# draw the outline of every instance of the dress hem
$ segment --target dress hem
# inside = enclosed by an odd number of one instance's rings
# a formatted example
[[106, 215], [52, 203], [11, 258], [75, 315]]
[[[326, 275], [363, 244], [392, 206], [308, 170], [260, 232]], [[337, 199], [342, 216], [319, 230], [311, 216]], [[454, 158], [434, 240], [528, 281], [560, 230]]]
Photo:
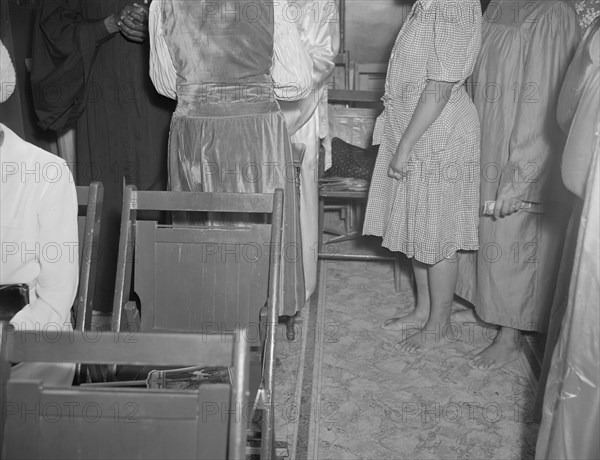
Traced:
[[[479, 250], [479, 244], [477, 244], [462, 242], [458, 244], [452, 243], [452, 251], [448, 251], [447, 253], [435, 253], [432, 251], [419, 251], [409, 250], [407, 243], [401, 244], [392, 244], [388, 241], [381, 234], [366, 231], [368, 232], [363, 232], [363, 236], [374, 236], [384, 238], [381, 246], [393, 252], [400, 252], [409, 258], [413, 258], [422, 263], [429, 265], [433, 265], [438, 263], [445, 259], [453, 259], [458, 251], [475, 251]], [[416, 243], [413, 247], [418, 246]]]
[[527, 332], [547, 333], [547, 327], [540, 327], [542, 323], [537, 323], [533, 319], [525, 320], [519, 318], [519, 320], [515, 322], [514, 318], [509, 318], [504, 315], [497, 315], [476, 304], [472, 290], [465, 287], [457, 283], [455, 290], [455, 294], [472, 305], [477, 314], [485, 323], [502, 327], [508, 327]]

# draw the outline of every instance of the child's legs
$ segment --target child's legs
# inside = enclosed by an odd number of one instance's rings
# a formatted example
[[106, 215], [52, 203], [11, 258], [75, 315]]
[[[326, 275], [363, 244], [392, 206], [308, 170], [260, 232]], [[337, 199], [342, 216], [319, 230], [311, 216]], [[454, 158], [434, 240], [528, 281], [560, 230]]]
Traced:
[[403, 330], [407, 328], [422, 328], [429, 317], [430, 305], [430, 300], [428, 274], [427, 265], [421, 263], [413, 259], [413, 268], [417, 290], [416, 295], [416, 304], [415, 308], [411, 313], [391, 318], [385, 321], [381, 328], [388, 330]]
[[427, 266], [429, 284], [430, 310], [429, 324], [439, 323], [441, 327], [449, 323], [456, 284], [458, 271], [457, 268], [458, 265], [455, 259], [445, 259], [433, 265]]
[[415, 309], [417, 313], [422, 313], [426, 318], [429, 314], [430, 308], [430, 294], [428, 270], [428, 266], [413, 259], [412, 262], [413, 270], [415, 278], [416, 290], [416, 307]]
[[427, 275], [422, 281], [427, 280], [429, 288], [430, 306], [429, 317], [422, 330], [418, 331], [402, 340], [395, 348], [405, 352], [413, 353], [425, 346], [439, 344], [442, 340], [454, 340], [454, 332], [450, 326], [450, 316], [457, 276], [457, 262], [445, 259], [433, 265], [427, 265], [414, 260], [413, 265], [415, 269], [415, 276], [419, 276], [424, 271]]

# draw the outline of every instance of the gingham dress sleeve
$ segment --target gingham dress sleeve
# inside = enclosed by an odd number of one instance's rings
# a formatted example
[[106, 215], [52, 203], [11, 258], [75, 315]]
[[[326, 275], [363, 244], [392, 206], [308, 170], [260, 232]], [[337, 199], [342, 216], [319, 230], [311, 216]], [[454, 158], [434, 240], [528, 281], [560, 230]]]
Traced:
[[433, 35], [433, 42], [428, 56], [427, 69], [427, 79], [446, 82], [459, 82], [465, 80], [472, 72], [477, 56], [478, 44], [481, 38], [481, 13], [479, 7], [479, 0], [467, 0], [447, 2], [442, 0], [433, 0], [429, 14], [434, 14]]

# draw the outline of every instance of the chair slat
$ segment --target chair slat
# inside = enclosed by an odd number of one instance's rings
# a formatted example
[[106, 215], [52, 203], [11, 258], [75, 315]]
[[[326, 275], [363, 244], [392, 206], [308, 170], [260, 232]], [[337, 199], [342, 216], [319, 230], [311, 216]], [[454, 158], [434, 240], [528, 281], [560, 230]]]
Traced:
[[84, 362], [90, 364], [121, 364], [165, 366], [170, 365], [197, 365], [218, 366], [229, 365], [232, 359], [234, 336], [226, 333], [215, 335], [181, 334], [164, 333], [159, 335], [148, 333], [121, 333], [93, 331], [7, 331], [3, 338], [6, 342], [6, 360], [12, 362], [46, 362], [50, 363], [71, 362]]
[[271, 213], [273, 206], [273, 194], [212, 193], [208, 192], [173, 192], [145, 191], [134, 191], [132, 198], [132, 209], [139, 210], [170, 211], [190, 211], [231, 212], [258, 213]]
[[221, 228], [215, 227], [196, 228], [190, 227], [171, 227], [161, 228], [159, 225], [156, 230], [156, 243], [169, 243], [198, 244], [231, 244], [238, 243], [241, 245], [254, 245], [265, 246], [260, 242], [268, 242], [270, 237], [271, 225], [259, 224], [252, 224], [252, 227]]
[[89, 187], [87, 186], [78, 186], [76, 187], [77, 199], [78, 203], [81, 205], [85, 203], [87, 206], [89, 194]]

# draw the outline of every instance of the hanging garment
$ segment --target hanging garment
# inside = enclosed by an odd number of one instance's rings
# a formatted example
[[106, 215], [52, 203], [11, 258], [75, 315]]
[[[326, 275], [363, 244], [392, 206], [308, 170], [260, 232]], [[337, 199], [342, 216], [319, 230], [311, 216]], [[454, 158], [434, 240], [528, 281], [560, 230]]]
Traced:
[[598, 435], [600, 428], [600, 329], [600, 319], [598, 305], [598, 293], [600, 289], [600, 224], [599, 220], [600, 174], [600, 114], [598, 110], [600, 103], [600, 18], [597, 18], [588, 29], [569, 68], [560, 94], [558, 116], [561, 126], [568, 135], [562, 163], [562, 175], [568, 188], [580, 198], [583, 205], [574, 255], [569, 265], [572, 269], [564, 284], [570, 283], [566, 300], [559, 291], [555, 299], [550, 331], [557, 330], [557, 335], [549, 333], [540, 385], [546, 384], [537, 391], [544, 395], [542, 417], [536, 451], [536, 459], [596, 459], [600, 457], [600, 446]]

